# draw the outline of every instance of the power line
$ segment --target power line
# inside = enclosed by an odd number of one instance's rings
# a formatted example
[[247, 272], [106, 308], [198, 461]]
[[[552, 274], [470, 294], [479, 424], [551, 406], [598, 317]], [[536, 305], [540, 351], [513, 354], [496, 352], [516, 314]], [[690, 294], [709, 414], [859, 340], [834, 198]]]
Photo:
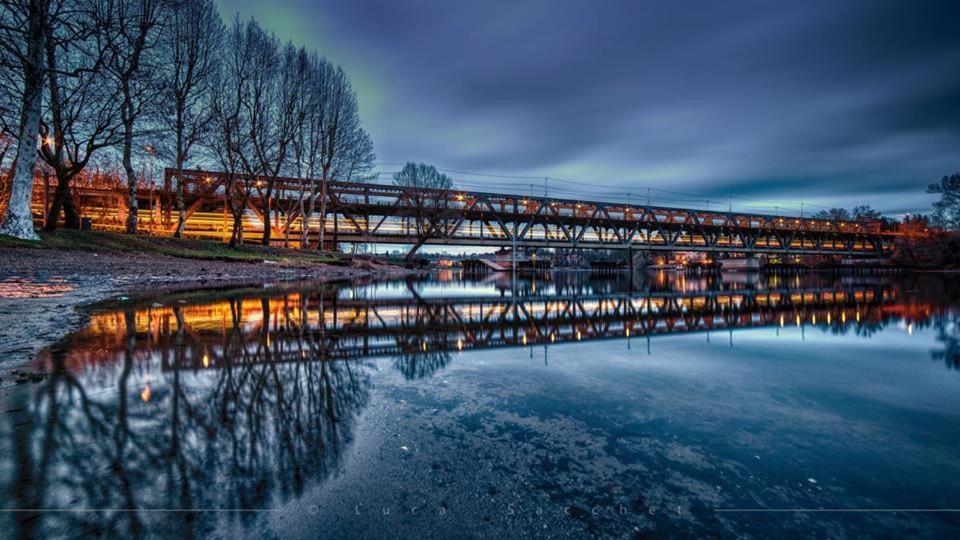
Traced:
[[[550, 191], [564, 195], [594, 197], [602, 196], [613, 197], [628, 196], [632, 193], [647, 191], [648, 204], [660, 204], [664, 203], [700, 206], [711, 197], [716, 198], [721, 196], [716, 194], [684, 192], [646, 186], [627, 184], [612, 185], [589, 181], [552, 177], [499, 174], [438, 167], [437, 170], [448, 173], [506, 180], [544, 180], [544, 192], [547, 193], [547, 182], [561, 183], [573, 186], [582, 186], [590, 189], [586, 191], [554, 185]], [[801, 215], [805, 207], [828, 209], [832, 207], [801, 201], [793, 202], [757, 199], [728, 194], [729, 206], [732, 210], [734, 200], [763, 204], [769, 206], [759, 207], [752, 204], [737, 206], [755, 209], [768, 209], [772, 208], [776, 211], [793, 207], [790, 212]], [[518, 190], [515, 182], [480, 181], [462, 178], [454, 178], [457, 184], [475, 189], [505, 189]], [[395, 173], [379, 172], [377, 176], [390, 178]], [[399, 162], [383, 162], [376, 165], [404, 165]], [[674, 197], [651, 197], [651, 193], [672, 195]], [[709, 209], [709, 201], [705, 205]]]

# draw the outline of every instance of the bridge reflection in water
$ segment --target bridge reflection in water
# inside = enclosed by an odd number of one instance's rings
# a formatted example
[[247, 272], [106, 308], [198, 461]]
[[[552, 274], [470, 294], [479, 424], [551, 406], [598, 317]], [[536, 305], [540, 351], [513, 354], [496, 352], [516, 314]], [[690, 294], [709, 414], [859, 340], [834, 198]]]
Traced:
[[731, 331], [740, 328], [797, 326], [803, 329], [866, 331], [895, 319], [913, 324], [924, 320], [932, 313], [932, 306], [899, 301], [903, 291], [886, 283], [809, 283], [798, 279], [757, 284], [689, 284], [683, 277], [667, 285], [654, 281], [638, 292], [598, 290], [588, 284], [552, 283], [522, 282], [519, 287], [482, 290], [461, 289], [456, 296], [421, 294], [418, 283], [407, 281], [403, 291], [384, 294], [363, 286], [319, 289], [295, 286], [230, 294], [226, 297], [186, 303], [175, 297], [93, 313], [89, 327], [68, 339], [67, 365], [76, 368], [102, 363], [115, 364], [131, 353], [155, 355], [162, 370], [220, 369], [227, 366], [355, 359], [386, 356], [411, 358], [474, 349], [544, 345], [604, 339], [639, 338], [692, 332]]
[[[42, 383], [17, 387], [6, 397], [7, 421], [0, 424], [0, 501], [4, 528], [21, 538], [89, 534], [189, 536], [252, 526], [270, 514], [253, 512], [297, 501], [306, 490], [338, 468], [372, 394], [373, 356], [393, 357], [393, 366], [407, 379], [426, 377], [445, 367], [460, 350], [500, 347], [547, 347], [564, 342], [643, 337], [689, 332], [798, 325], [809, 330], [869, 333], [889, 324], [903, 324], [907, 331], [946, 320], [948, 303], [926, 302], [910, 292], [922, 288], [916, 283], [787, 280], [726, 282], [655, 276], [645, 283], [594, 281], [581, 277], [513, 283], [508, 281], [462, 282], [448, 275], [452, 282], [416, 281], [376, 285], [320, 286], [308, 284], [207, 293], [178, 293], [137, 303], [115, 302], [95, 310], [87, 327], [39, 357], [37, 367], [50, 374]], [[956, 368], [957, 337], [944, 334], [946, 347], [933, 355]], [[929, 296], [946, 300], [942, 282]]]

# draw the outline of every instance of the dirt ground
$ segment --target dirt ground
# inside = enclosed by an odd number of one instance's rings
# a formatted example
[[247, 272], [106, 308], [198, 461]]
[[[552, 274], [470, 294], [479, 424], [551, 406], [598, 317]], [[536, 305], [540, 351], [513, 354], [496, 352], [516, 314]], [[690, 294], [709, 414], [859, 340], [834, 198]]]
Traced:
[[0, 389], [16, 383], [16, 370], [30, 360], [35, 353], [82, 325], [85, 318], [83, 306], [117, 295], [135, 297], [173, 290], [297, 280], [329, 281], [367, 277], [398, 277], [411, 272], [402, 268], [359, 260], [349, 266], [332, 266], [328, 265], [296, 266], [259, 262], [232, 262], [122, 253], [102, 253], [22, 248], [0, 248]]

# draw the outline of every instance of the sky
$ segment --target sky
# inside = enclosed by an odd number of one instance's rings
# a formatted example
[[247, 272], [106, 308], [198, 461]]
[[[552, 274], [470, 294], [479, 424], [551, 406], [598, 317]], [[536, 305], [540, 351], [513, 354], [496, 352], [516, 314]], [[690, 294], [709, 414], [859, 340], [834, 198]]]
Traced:
[[278, 0], [216, 0], [225, 19], [253, 17], [281, 38], [315, 49], [348, 72], [358, 95], [363, 123], [373, 138], [380, 170], [386, 177], [408, 160], [427, 162], [451, 173], [462, 189], [543, 193], [564, 197], [646, 202], [649, 189], [652, 204], [776, 211], [786, 214], [811, 213], [826, 207], [868, 204], [892, 216], [927, 211], [935, 196], [924, 193], [926, 186], [960, 169], [960, 10], [959, 1], [807, 0], [801, 2], [664, 0], [660, 1]]

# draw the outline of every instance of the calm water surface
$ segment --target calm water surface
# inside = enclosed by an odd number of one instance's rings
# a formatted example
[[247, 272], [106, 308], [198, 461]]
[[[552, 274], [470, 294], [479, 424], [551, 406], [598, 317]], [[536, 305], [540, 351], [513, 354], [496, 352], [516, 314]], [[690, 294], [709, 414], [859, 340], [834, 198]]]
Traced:
[[560, 274], [534, 280], [469, 280], [447, 273], [428, 279], [375, 284], [273, 286], [108, 302], [96, 308], [89, 325], [40, 356], [34, 368], [51, 373], [42, 383], [19, 386], [6, 395], [0, 431], [0, 502], [4, 536], [315, 537], [640, 536], [901, 536], [958, 537], [960, 500], [960, 298], [953, 277], [874, 278], [837, 276], [684, 278], [660, 274], [635, 278]]

